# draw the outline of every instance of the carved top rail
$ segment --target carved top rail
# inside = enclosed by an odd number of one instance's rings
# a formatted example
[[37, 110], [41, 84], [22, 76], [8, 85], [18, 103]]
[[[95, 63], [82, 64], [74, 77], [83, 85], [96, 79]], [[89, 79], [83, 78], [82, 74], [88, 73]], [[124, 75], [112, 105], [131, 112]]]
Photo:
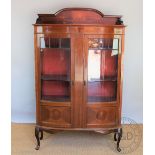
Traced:
[[36, 21], [36, 24], [95, 24], [112, 25], [123, 25], [123, 21], [121, 19], [122, 16], [110, 15], [105, 15], [101, 12], [95, 9], [89, 8], [65, 8], [58, 11], [54, 14], [38, 14], [38, 17]]

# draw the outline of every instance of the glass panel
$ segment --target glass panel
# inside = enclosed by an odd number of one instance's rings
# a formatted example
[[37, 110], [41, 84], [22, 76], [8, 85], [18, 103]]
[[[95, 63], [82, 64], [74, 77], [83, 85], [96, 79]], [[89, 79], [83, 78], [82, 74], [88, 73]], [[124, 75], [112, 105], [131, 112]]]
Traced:
[[117, 95], [117, 76], [118, 56], [118, 45], [119, 41], [118, 39], [102, 38], [104, 39], [101, 38], [97, 39], [89, 39], [88, 60], [88, 102], [105, 102], [116, 101]]
[[70, 39], [68, 38], [55, 38], [43, 37], [45, 38], [40, 38], [40, 47], [43, 48], [70, 48]]
[[118, 50], [118, 45], [119, 41], [118, 38], [112, 38], [114, 39], [110, 38], [96, 38], [98, 39], [94, 38], [96, 39], [89, 39], [88, 43], [89, 47], [90, 50], [91, 48], [94, 49], [104, 49], [109, 50], [107, 49], [112, 50]]
[[71, 59], [70, 52], [71, 54], [70, 47], [70, 39], [68, 38], [54, 38], [47, 37], [43, 38], [40, 38], [40, 47], [41, 69], [41, 99], [45, 100], [56, 101], [70, 101], [70, 83], [71, 79], [70, 78]]
[[116, 99], [116, 93], [117, 83], [113, 81], [89, 81], [88, 84], [88, 101], [91, 102], [106, 102], [115, 101]]

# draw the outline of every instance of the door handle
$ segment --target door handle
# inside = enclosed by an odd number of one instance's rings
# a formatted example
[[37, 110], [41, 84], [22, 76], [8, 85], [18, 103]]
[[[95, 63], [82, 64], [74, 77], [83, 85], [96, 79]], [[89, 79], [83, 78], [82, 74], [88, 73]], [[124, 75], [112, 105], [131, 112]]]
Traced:
[[85, 78], [85, 55], [83, 58], [83, 77], [84, 75], [83, 79], [84, 81], [83, 80], [83, 85], [86, 86], [86, 81], [84, 80]]
[[84, 79], [83, 83], [84, 87], [86, 85], [86, 81]]

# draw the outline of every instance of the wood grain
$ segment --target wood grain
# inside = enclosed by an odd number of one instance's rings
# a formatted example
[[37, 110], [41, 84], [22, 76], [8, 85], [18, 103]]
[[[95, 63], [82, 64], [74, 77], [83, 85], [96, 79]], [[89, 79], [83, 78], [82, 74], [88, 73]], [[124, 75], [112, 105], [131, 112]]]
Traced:
[[[124, 40], [125, 26], [123, 25], [115, 25], [116, 21], [122, 16], [108, 16], [101, 13], [101, 12], [94, 9], [88, 9], [73, 8], [71, 9], [64, 9], [59, 11], [55, 14], [39, 14], [39, 17], [34, 25], [34, 39], [35, 61], [35, 77], [36, 99], [36, 118], [37, 126], [44, 128], [50, 129], [81, 130], [102, 130], [100, 129], [108, 130], [117, 128], [121, 126], [122, 93], [123, 71]], [[119, 49], [117, 71], [117, 97], [116, 101], [108, 102], [101, 102], [103, 101], [95, 102], [95, 101], [90, 103], [87, 99], [88, 79], [88, 40], [91, 38], [119, 38]], [[41, 99], [41, 67], [42, 67], [40, 55], [40, 37], [63, 38], [70, 38], [71, 42], [71, 48], [70, 63], [71, 61], [70, 76], [71, 81], [70, 84], [71, 96], [71, 100], [66, 102], [57, 101], [59, 102], [44, 100]], [[89, 20], [85, 19], [89, 18]]]

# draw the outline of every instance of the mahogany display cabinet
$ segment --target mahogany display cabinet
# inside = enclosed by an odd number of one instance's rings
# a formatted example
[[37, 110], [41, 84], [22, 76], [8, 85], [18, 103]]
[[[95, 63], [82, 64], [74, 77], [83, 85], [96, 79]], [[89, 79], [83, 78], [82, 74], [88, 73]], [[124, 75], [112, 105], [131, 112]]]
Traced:
[[124, 44], [124, 35], [125, 27], [121, 18], [121, 16], [113, 15], [105, 15], [98, 10], [87, 8], [65, 8], [53, 14], [39, 14], [34, 27], [35, 66], [35, 77], [36, 99], [36, 119], [35, 136], [37, 140], [37, 144], [36, 149], [38, 150], [40, 146], [40, 140], [43, 139], [43, 131], [52, 132], [56, 130], [60, 131], [69, 130], [73, 130], [94, 131], [104, 133], [114, 133], [114, 139], [117, 145], [117, 150], [121, 151], [119, 145], [122, 135], [121, 119], [122, 99], [123, 62]]

